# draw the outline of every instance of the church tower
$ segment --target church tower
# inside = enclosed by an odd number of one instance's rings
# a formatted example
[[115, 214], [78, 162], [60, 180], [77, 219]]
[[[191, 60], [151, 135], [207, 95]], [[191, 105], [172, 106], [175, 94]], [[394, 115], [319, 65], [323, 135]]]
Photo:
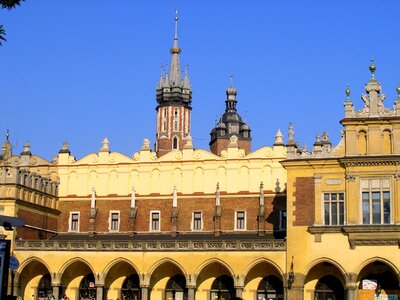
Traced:
[[175, 17], [175, 31], [173, 45], [170, 51], [171, 55], [170, 74], [164, 69], [162, 69], [160, 79], [156, 91], [156, 99], [158, 103], [156, 109], [157, 115], [155, 151], [159, 157], [173, 150], [181, 150], [186, 142], [186, 138], [190, 135], [190, 125], [192, 92], [187, 67], [185, 69], [185, 73], [182, 79], [179, 60], [181, 50], [178, 45], [178, 14]]
[[246, 154], [251, 153], [251, 144], [250, 127], [243, 121], [241, 117], [238, 113], [236, 108], [237, 100], [236, 98], [237, 94], [237, 89], [233, 85], [231, 78], [231, 83], [229, 87], [226, 92], [227, 97], [225, 102], [226, 106], [225, 113], [221, 117], [215, 128], [213, 128], [210, 134], [211, 136], [211, 140], [209, 144], [211, 152], [217, 155], [220, 155], [222, 150], [226, 150], [230, 142], [231, 137], [236, 136], [239, 148], [244, 149]]

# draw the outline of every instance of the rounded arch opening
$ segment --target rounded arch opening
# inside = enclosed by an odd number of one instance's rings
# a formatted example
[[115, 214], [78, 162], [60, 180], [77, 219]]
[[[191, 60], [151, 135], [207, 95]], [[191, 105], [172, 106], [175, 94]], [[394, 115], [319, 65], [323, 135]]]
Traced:
[[317, 300], [337, 300], [344, 299], [345, 294], [343, 285], [339, 279], [332, 275], [328, 275], [321, 277], [316, 284], [314, 291], [314, 299]]
[[364, 266], [359, 273], [358, 279], [358, 283], [359, 293], [366, 294], [370, 293], [373, 294], [384, 294], [388, 295], [395, 294], [400, 294], [399, 281], [398, 277], [392, 267], [383, 261], [379, 260], [376, 260]]

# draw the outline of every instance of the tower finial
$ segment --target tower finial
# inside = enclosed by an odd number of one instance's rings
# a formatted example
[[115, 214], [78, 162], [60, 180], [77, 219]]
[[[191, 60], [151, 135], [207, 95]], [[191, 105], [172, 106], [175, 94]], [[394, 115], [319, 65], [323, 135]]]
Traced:
[[350, 101], [350, 91], [351, 93], [349, 85], [347, 83], [345, 91], [346, 97], [346, 101]]
[[396, 90], [398, 96], [397, 97], [399, 100], [400, 98], [400, 81], [397, 85]]
[[233, 77], [234, 77], [232, 73], [230, 76], [230, 87], [233, 87]]
[[369, 67], [369, 69], [371, 72], [371, 79], [374, 80], [375, 80], [375, 73], [374, 75], [376, 68], [376, 66], [374, 62], [374, 58], [372, 56], [371, 61], [371, 63]]
[[7, 129], [6, 134], [6, 139], [8, 142], [10, 134], [9, 132], [9, 129]]

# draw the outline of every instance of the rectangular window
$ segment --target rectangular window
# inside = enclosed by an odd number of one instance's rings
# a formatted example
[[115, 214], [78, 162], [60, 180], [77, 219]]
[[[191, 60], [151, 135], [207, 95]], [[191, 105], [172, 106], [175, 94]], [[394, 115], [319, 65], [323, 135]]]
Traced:
[[245, 212], [243, 211], [237, 211], [236, 214], [236, 230], [244, 230], [246, 229]]
[[287, 212], [284, 210], [283, 210], [279, 212], [279, 229], [282, 230], [286, 230], [287, 222]]
[[109, 230], [112, 231], [119, 231], [120, 221], [120, 212], [118, 211], [110, 211], [110, 215], [109, 224], [110, 225]]
[[362, 224], [391, 224], [391, 201], [390, 182], [390, 178], [375, 178], [373, 179], [361, 179], [361, 188]]
[[160, 231], [160, 212], [156, 211], [153, 211], [149, 214], [151, 214], [151, 218], [150, 223], [151, 221], [150, 227], [151, 231]]
[[78, 232], [79, 230], [79, 216], [80, 216], [79, 212], [70, 212], [70, 218], [69, 222], [70, 224], [69, 231], [74, 232]]
[[200, 212], [194, 212], [193, 215], [193, 230], [201, 230], [202, 228], [202, 213]]
[[324, 224], [327, 225], [343, 225], [344, 223], [344, 193], [324, 193]]

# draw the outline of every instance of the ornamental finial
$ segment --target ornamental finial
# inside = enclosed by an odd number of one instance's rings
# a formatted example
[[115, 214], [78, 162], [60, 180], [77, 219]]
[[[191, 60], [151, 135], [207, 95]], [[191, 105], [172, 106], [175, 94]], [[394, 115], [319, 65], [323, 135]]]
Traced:
[[349, 101], [350, 99], [350, 93], [351, 91], [349, 86], [347, 83], [345, 91], [346, 96], [346, 100]]
[[373, 57], [371, 59], [371, 63], [369, 67], [369, 69], [371, 73], [371, 79], [374, 80], [375, 78], [375, 74], [374, 74], [376, 69], [376, 65], [375, 65]]
[[400, 99], [400, 81], [397, 85], [396, 90], [397, 94], [398, 94], [397, 98]]
[[6, 134], [6, 139], [8, 142], [10, 134], [9, 132], [9, 129], [7, 129]]

